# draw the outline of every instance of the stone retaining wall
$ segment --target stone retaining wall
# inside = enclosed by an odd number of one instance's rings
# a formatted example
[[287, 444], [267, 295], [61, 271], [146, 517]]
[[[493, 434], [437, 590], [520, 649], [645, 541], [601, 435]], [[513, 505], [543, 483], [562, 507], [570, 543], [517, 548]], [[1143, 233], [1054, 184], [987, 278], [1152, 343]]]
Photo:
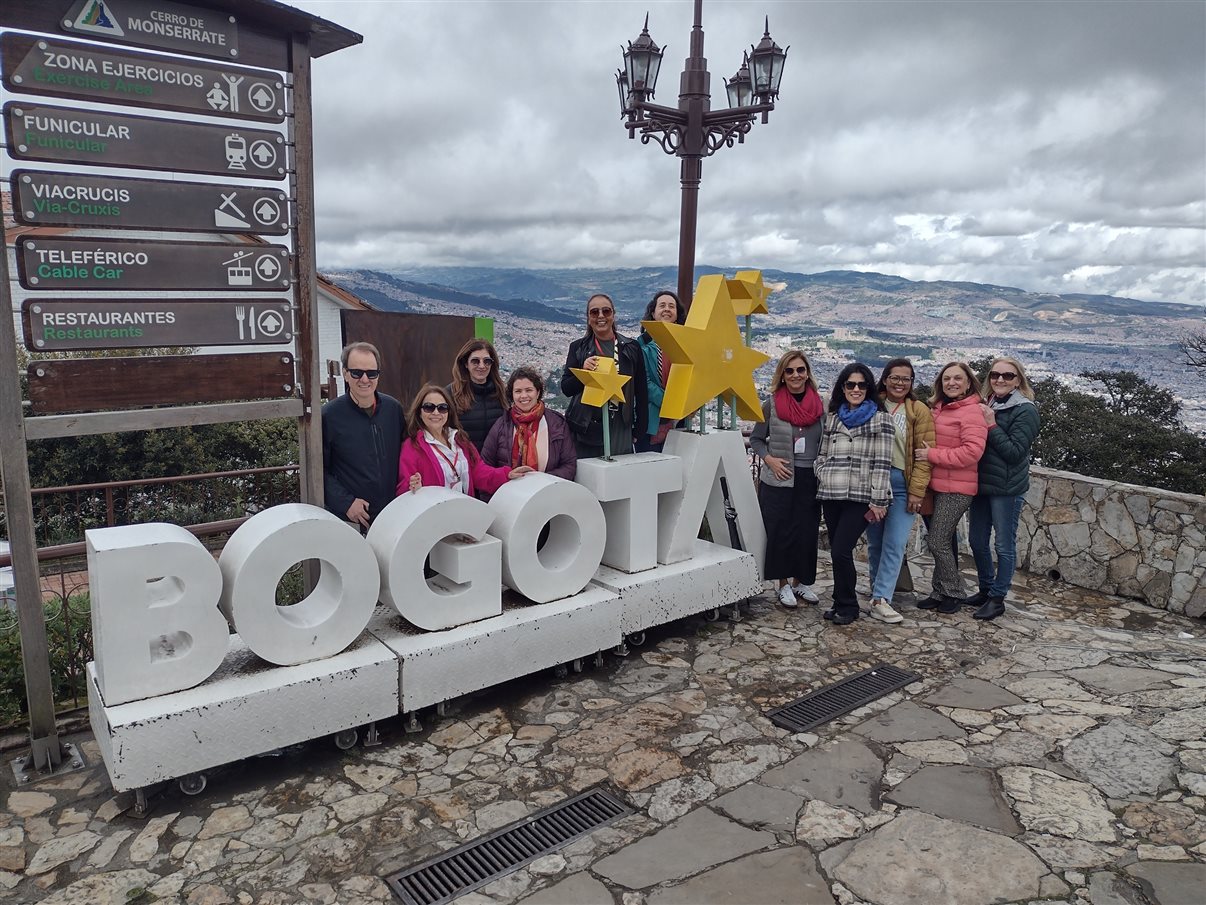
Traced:
[[1195, 617], [1206, 616], [1206, 497], [1108, 481], [1035, 467], [1031, 472], [1031, 484], [1021, 516], [1018, 537], [1018, 567], [1029, 572], [1051, 576], [1080, 587], [1141, 599], [1151, 606]]

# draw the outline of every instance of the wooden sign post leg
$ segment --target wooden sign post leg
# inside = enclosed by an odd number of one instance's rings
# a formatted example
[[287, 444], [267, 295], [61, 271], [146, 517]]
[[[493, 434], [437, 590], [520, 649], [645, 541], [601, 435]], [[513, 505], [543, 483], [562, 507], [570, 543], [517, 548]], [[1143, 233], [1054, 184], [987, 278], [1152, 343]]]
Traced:
[[62, 761], [62, 750], [57, 734], [46, 627], [44, 619], [31, 498], [26, 439], [16, 360], [16, 340], [6, 254], [0, 256], [0, 476], [3, 482], [4, 502], [14, 575], [24, 675], [29, 710], [31, 753], [26, 770], [17, 769], [18, 781], [30, 778], [35, 770], [50, 774]]

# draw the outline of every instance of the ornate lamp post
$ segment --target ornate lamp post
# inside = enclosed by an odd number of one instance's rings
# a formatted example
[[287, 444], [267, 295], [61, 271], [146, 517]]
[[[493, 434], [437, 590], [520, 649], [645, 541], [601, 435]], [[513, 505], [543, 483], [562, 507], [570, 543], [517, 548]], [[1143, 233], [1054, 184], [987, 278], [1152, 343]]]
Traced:
[[703, 159], [723, 147], [743, 142], [759, 114], [765, 124], [779, 90], [786, 54], [770, 37], [768, 19], [761, 42], [744, 57], [741, 68], [726, 84], [730, 108], [714, 111], [710, 107], [710, 76], [703, 53], [702, 0], [694, 0], [694, 22], [690, 38], [690, 52], [680, 77], [680, 91], [677, 109], [651, 103], [664, 50], [650, 38], [647, 15], [642, 33], [623, 51], [624, 68], [616, 73], [622, 116], [631, 139], [639, 133], [644, 145], [656, 140], [664, 152], [681, 158], [681, 195], [678, 294], [686, 306], [690, 305], [693, 291], [698, 202]]

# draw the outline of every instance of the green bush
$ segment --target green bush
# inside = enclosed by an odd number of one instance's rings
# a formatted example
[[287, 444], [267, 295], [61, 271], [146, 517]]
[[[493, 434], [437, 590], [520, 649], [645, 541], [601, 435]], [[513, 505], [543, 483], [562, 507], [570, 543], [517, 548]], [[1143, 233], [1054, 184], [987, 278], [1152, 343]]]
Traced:
[[[92, 657], [92, 634], [89, 593], [83, 592], [69, 597], [44, 604], [53, 691], [57, 709], [64, 709], [84, 704], [86, 699], [84, 672], [87, 661]], [[16, 623], [15, 613], [11, 613], [11, 621], [0, 629], [0, 725], [10, 725], [24, 719], [28, 709], [21, 652], [20, 636]]]

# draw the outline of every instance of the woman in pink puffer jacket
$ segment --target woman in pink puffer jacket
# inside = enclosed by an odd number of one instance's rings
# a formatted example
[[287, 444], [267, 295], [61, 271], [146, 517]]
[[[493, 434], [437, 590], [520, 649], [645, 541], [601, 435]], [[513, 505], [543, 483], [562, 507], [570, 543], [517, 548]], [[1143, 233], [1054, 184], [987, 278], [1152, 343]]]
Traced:
[[931, 463], [930, 487], [934, 492], [934, 511], [929, 525], [928, 546], [934, 559], [933, 588], [931, 596], [917, 605], [922, 609], [933, 609], [946, 614], [957, 612], [965, 595], [952, 542], [958, 522], [970, 506], [978, 487], [978, 463], [985, 449], [987, 428], [979, 407], [980, 384], [968, 365], [962, 362], [951, 362], [944, 366], [935, 381], [933, 398], [936, 447], [915, 450], [915, 460]]

